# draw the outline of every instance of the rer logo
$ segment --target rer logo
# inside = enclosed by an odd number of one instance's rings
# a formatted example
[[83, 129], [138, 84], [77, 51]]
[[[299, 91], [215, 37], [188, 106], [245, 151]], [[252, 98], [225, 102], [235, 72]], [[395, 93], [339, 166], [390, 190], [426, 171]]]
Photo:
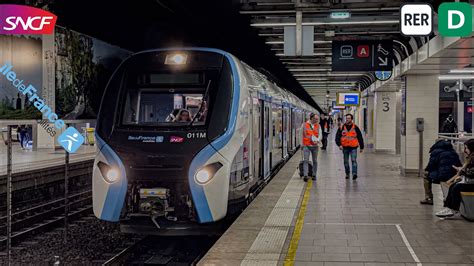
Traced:
[[405, 4], [401, 7], [400, 14], [400, 25], [402, 34], [408, 36], [423, 36], [431, 34], [433, 29], [433, 20], [432, 16], [433, 10], [430, 4]]
[[3, 5], [0, 5], [0, 34], [51, 34], [53, 33], [57, 17], [50, 12], [37, 8], [20, 5], [12, 5], [7, 4]]
[[67, 152], [71, 153], [75, 153], [80, 146], [84, 143], [84, 138], [80, 132], [76, 129], [73, 127], [68, 127], [57, 139], [59, 143]]
[[453, 2], [451, 3], [443, 3], [439, 6], [438, 11], [439, 22], [438, 25], [438, 30], [441, 36], [452, 37], [464, 37], [472, 35], [473, 18], [472, 13], [473, 6], [468, 3], [460, 2]]

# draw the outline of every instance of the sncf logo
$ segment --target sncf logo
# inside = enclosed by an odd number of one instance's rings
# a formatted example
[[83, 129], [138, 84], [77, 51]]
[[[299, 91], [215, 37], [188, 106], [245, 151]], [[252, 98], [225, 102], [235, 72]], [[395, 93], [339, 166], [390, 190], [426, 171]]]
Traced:
[[19, 5], [0, 5], [0, 34], [51, 34], [53, 33], [57, 17], [50, 12], [40, 9], [32, 7]]

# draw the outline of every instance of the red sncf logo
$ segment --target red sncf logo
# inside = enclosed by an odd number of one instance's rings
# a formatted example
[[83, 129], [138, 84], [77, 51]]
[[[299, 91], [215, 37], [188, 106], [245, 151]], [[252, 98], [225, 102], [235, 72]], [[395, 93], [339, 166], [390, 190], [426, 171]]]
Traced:
[[53, 34], [57, 17], [50, 12], [40, 9], [27, 6], [17, 5], [0, 5], [0, 34]]

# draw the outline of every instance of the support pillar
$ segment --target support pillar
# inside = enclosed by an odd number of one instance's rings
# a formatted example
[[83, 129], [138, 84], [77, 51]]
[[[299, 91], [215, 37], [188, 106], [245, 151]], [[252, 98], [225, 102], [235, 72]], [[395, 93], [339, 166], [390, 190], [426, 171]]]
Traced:
[[405, 176], [410, 175], [418, 175], [419, 153], [419, 134], [416, 130], [416, 118], [424, 118], [424, 130], [423, 134], [424, 144], [422, 148], [423, 168], [429, 160], [429, 149], [438, 137], [439, 119], [439, 84], [438, 75], [406, 75], [406, 98], [405, 102], [406, 130], [406, 136], [401, 136], [401, 167], [400, 165], [401, 174]]
[[396, 92], [390, 91], [375, 91], [374, 102], [375, 102], [374, 107], [374, 128], [375, 134], [374, 143], [375, 151], [380, 152], [395, 153], [396, 149], [396, 135], [400, 133], [396, 131], [396, 112], [397, 114], [396, 105]]

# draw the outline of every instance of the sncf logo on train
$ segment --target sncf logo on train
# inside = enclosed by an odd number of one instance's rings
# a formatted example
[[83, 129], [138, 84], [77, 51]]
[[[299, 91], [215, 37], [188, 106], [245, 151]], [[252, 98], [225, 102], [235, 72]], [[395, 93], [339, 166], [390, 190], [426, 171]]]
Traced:
[[50, 12], [37, 8], [19, 5], [0, 5], [0, 34], [51, 34], [53, 33], [57, 17]]
[[171, 136], [170, 138], [170, 142], [173, 143], [181, 143], [185, 140], [184, 139], [183, 137], [175, 136]]

